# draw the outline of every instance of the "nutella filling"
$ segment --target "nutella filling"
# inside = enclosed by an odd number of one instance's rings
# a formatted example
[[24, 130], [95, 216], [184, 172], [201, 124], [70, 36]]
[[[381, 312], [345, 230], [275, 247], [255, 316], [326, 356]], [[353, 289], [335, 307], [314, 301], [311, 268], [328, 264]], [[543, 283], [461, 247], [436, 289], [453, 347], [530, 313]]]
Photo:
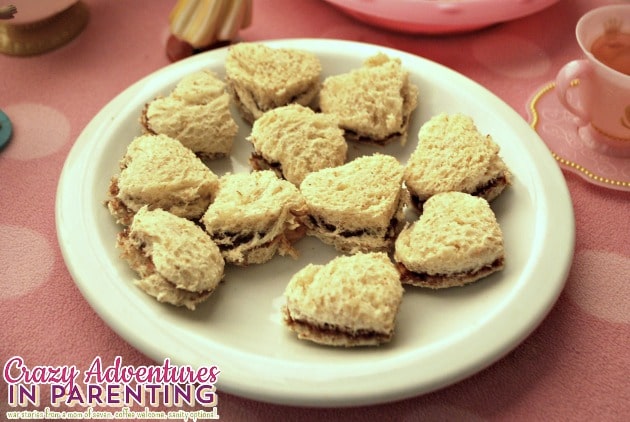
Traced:
[[484, 197], [493, 189], [499, 186], [507, 184], [507, 180], [504, 174], [502, 174], [497, 177], [488, 181], [484, 184], [477, 187], [476, 190], [470, 195]]
[[401, 282], [407, 284], [433, 286], [439, 286], [448, 281], [457, 280], [469, 280], [475, 278], [480, 278], [504, 267], [504, 257], [499, 257], [490, 264], [473, 271], [465, 271], [457, 273], [447, 274], [438, 274], [420, 273], [409, 270], [402, 263], [398, 262], [397, 267], [401, 275]]
[[283, 172], [281, 163], [277, 162], [271, 162], [267, 160], [260, 154], [256, 152], [253, 152], [249, 160], [250, 164], [254, 170], [270, 170], [274, 172], [280, 179], [285, 179]]
[[360, 135], [357, 132], [350, 129], [345, 129], [345, 135], [347, 140], [365, 143], [368, 143], [380, 146], [384, 146], [403, 135], [399, 132], [393, 133], [383, 138], [375, 138], [364, 135]]
[[[490, 180], [484, 184], [477, 187], [474, 191], [470, 193], [473, 196], [485, 197], [490, 191], [500, 186], [507, 184], [507, 179], [503, 173], [502, 175]], [[427, 199], [421, 200], [417, 194], [410, 192], [410, 199], [412, 204], [418, 211], [422, 212], [423, 205], [426, 200]]]
[[265, 235], [265, 233], [246, 232], [245, 233], [223, 232], [218, 232], [211, 235], [213, 239], [221, 251], [229, 250], [248, 243], [250, 242], [257, 236], [262, 239]]
[[[327, 231], [333, 233], [337, 232], [339, 236], [347, 238], [354, 237], [359, 237], [367, 235], [377, 235], [376, 233], [372, 232], [366, 228], [355, 230], [342, 230], [338, 232], [338, 228], [334, 225], [327, 222], [323, 219], [316, 217], [312, 215], [308, 215], [309, 226]], [[393, 217], [390, 221], [389, 225], [383, 238], [387, 240], [395, 238], [399, 222], [397, 218]]]
[[366, 329], [358, 329], [354, 330], [350, 328], [336, 326], [328, 323], [316, 324], [306, 321], [292, 318], [288, 310], [285, 315], [285, 321], [289, 327], [298, 327], [308, 331], [314, 334], [318, 337], [341, 337], [360, 342], [373, 342], [382, 343], [391, 340], [391, 333], [384, 333]]
[[[226, 232], [224, 233], [215, 233], [211, 235], [222, 254], [227, 253], [251, 242], [256, 238], [263, 239], [266, 233], [258, 233], [254, 232], [246, 233], [238, 233]], [[291, 242], [290, 242], [285, 234], [280, 234], [272, 239], [260, 244], [246, 246], [245, 250], [242, 252], [245, 256], [242, 265], [249, 265], [249, 259], [248, 257], [256, 251], [271, 247], [275, 244], [278, 244], [282, 249], [282, 245], [287, 245], [288, 249]]]

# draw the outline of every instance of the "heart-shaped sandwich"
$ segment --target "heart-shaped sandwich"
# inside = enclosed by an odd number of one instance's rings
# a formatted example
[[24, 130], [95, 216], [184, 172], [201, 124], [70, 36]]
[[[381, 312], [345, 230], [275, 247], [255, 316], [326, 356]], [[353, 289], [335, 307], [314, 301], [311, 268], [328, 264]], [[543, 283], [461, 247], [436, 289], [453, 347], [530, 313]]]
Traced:
[[155, 134], [165, 134], [179, 141], [202, 158], [207, 159], [214, 159], [224, 157], [230, 153], [234, 139], [238, 131], [238, 127], [230, 112], [230, 98], [226, 90], [225, 84], [219, 77], [209, 70], [202, 70], [186, 76], [178, 83], [173, 91], [167, 96], [159, 97], [146, 104], [141, 116], [141, 122], [146, 133]]
[[124, 156], [120, 161], [120, 174], [113, 176], [111, 180], [106, 204], [111, 214], [116, 218], [117, 222], [126, 225], [131, 224], [134, 214], [145, 205], [152, 209], [160, 208], [175, 215], [190, 219], [200, 218], [214, 198], [219, 187], [219, 178], [189, 149], [185, 147], [177, 140], [164, 135], [155, 135], [145, 134], [135, 138], [128, 147]]
[[308, 208], [308, 214], [302, 217], [303, 223], [307, 228], [307, 233], [345, 253], [389, 251], [393, 248], [394, 240], [404, 221], [403, 204], [404, 206], [402, 181], [403, 167], [395, 157], [378, 153], [368, 156], [361, 156], [341, 166], [324, 169], [308, 174], [299, 186]]
[[225, 264], [218, 247], [204, 231], [195, 223], [160, 209], [150, 210], [144, 206], [137, 213], [130, 226], [125, 228], [117, 237], [117, 247], [121, 252], [121, 256], [137, 274], [139, 278], [133, 282], [136, 286], [159, 301], [177, 306], [184, 306], [191, 310], [209, 297], [223, 279]]
[[253, 264], [261, 264], [273, 258], [276, 253], [297, 257], [298, 253], [291, 244], [304, 234], [297, 217], [306, 213], [306, 205], [297, 187], [285, 180], [278, 178], [272, 171], [264, 170], [247, 173], [228, 173], [221, 177], [219, 190], [214, 201], [208, 208], [201, 220], [206, 230], [219, 247], [223, 256], [227, 263], [243, 266]]
[[502, 232], [494, 213], [485, 199], [460, 192], [449, 192], [434, 195], [425, 202], [422, 214], [418, 220], [403, 229], [396, 240], [394, 258], [401, 273], [402, 283], [437, 289], [464, 285], [478, 280], [504, 268], [504, 248]]
[[482, 197], [489, 201], [497, 197], [511, 182], [511, 173], [499, 154], [500, 148], [489, 135], [481, 135], [472, 118], [463, 114], [450, 114], [443, 113], [433, 117], [422, 126], [418, 135], [418, 145], [408, 160], [405, 170], [404, 180], [413, 206], [419, 209], [430, 196], [440, 192], [459, 191]]
[[309, 340], [319, 344], [348, 347], [359, 346], [374, 346], [389, 342], [394, 334], [396, 318], [404, 293], [396, 268], [386, 253], [359, 253], [349, 256], [338, 256], [324, 265], [309, 264], [295, 274], [285, 289], [284, 323], [303, 340]]
[[320, 89], [320, 77], [322, 70], [321, 64], [317, 56], [309, 52], [300, 50], [284, 48], [273, 48], [262, 44], [241, 42], [230, 47], [225, 61], [226, 80], [228, 89], [243, 118], [251, 124], [265, 112], [274, 108], [294, 103], [307, 106], [315, 99]]
[[319, 106], [322, 112], [337, 115], [347, 140], [364, 142], [382, 145], [397, 141], [405, 145], [411, 115], [418, 105], [419, 90], [409, 79], [409, 72], [404, 69], [400, 59], [389, 57], [383, 53], [379, 53], [366, 59], [362, 66], [347, 73], [330, 76], [324, 80], [319, 97]]
[[337, 119], [333, 115], [318, 113], [307, 107], [295, 103], [266, 112], [253, 124], [252, 131], [248, 139], [255, 149], [249, 161], [255, 170], [271, 169], [279, 176], [299, 186], [307, 174], [325, 168], [335, 167], [345, 163], [347, 152], [347, 144], [344, 137], [344, 131], [339, 128]]

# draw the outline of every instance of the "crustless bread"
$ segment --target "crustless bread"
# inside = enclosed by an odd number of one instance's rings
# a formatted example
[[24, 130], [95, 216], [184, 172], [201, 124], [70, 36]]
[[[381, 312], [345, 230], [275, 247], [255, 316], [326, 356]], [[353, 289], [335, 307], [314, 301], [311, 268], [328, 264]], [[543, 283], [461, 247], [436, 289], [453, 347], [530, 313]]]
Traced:
[[146, 132], [153, 134], [164, 134], [176, 139], [204, 159], [214, 159], [224, 157], [230, 153], [234, 139], [238, 131], [238, 127], [230, 112], [230, 98], [226, 91], [225, 83], [214, 73], [207, 70], [202, 70], [189, 75], [182, 79], [168, 96], [157, 98], [146, 104], [141, 116], [141, 122]]
[[422, 126], [418, 135], [418, 144], [408, 161], [405, 170], [404, 181], [409, 192], [412, 204], [418, 209], [422, 209], [422, 203], [432, 195], [442, 192], [458, 191], [482, 197], [489, 201], [497, 197], [511, 182], [511, 173], [499, 154], [499, 147], [489, 135], [482, 135], [478, 130], [472, 118], [462, 114], [450, 114], [443, 113], [433, 117]]
[[139, 288], [159, 301], [194, 310], [198, 304], [206, 300], [222, 280], [224, 273], [224, 261], [217, 246], [203, 230], [193, 222], [160, 209], [150, 210], [145, 206], [137, 212], [131, 225], [118, 235], [117, 247], [121, 250], [121, 256], [139, 276], [135, 283]]
[[367, 59], [361, 68], [342, 74], [330, 76], [324, 80], [319, 97], [319, 106], [322, 112], [338, 115], [340, 125], [345, 131], [347, 140], [381, 144], [385, 144], [398, 140], [403, 144], [406, 142], [411, 113], [415, 110], [418, 104], [419, 89], [409, 79], [409, 73], [402, 68], [401, 61], [396, 58], [390, 58], [382, 52]]
[[263, 114], [259, 119], [254, 122], [249, 139], [254, 148], [250, 161], [253, 169], [271, 169], [279, 176], [298, 186], [307, 174], [325, 168], [334, 167], [344, 164], [346, 160], [347, 148], [343, 130], [339, 128], [337, 120], [334, 116], [321, 113], [315, 113], [312, 109], [296, 104], [292, 104], [274, 109]]
[[402, 186], [403, 167], [394, 156], [377, 153], [372, 155], [359, 157], [341, 166], [321, 170], [308, 174], [299, 187], [308, 207], [308, 214], [301, 218], [307, 228], [307, 233], [317, 237], [325, 243], [333, 245], [337, 250], [346, 253], [381, 251], [391, 250], [395, 238], [404, 220]]
[[271, 171], [255, 171], [251, 173], [226, 174], [220, 180], [220, 187], [216, 199], [201, 219], [207, 231], [220, 248], [226, 262], [237, 265], [261, 264], [270, 260], [275, 254], [297, 256], [297, 252], [291, 244], [304, 234], [298, 221], [298, 216], [306, 212], [305, 203], [297, 187], [285, 180], [280, 179]]
[[128, 147], [126, 153], [120, 162], [120, 174], [112, 177], [109, 190], [109, 198], [106, 203], [109, 210], [119, 223], [130, 225], [134, 213], [146, 204], [152, 209], [159, 208], [166, 210], [178, 216], [193, 219], [201, 217], [213, 199], [219, 185], [219, 179], [192, 151], [185, 147], [178, 141], [165, 135], [146, 135], [135, 138]]
[[389, 342], [394, 335], [396, 318], [403, 295], [403, 290], [396, 267], [385, 253], [358, 253], [350, 256], [340, 256], [324, 265], [309, 264], [295, 274], [285, 289], [284, 323], [302, 339], [326, 345], [349, 347], [358, 346], [374, 346]]
[[485, 199], [460, 192], [447, 192], [431, 196], [424, 204], [423, 212], [417, 221], [405, 227], [399, 235], [395, 243], [394, 260], [398, 263], [403, 283], [436, 289], [463, 285], [471, 283], [502, 269], [504, 265], [504, 248], [502, 232], [494, 213]]
[[307, 106], [314, 100], [319, 92], [320, 86], [321, 65], [318, 57], [309, 52], [295, 49], [279, 48], [273, 48], [262, 44], [242, 42], [234, 45], [229, 48], [225, 64], [226, 78], [228, 89], [244, 120], [252, 123], [265, 112], [277, 107], [295, 103]]

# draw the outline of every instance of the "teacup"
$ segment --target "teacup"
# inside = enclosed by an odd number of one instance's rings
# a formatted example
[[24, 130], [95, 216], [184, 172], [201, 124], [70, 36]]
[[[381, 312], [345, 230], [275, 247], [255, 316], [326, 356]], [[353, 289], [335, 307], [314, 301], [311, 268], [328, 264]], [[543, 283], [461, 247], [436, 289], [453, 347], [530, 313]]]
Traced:
[[[578, 131], [580, 139], [593, 149], [604, 154], [625, 157], [630, 157], [630, 74], [626, 73], [628, 64], [619, 63], [625, 60], [620, 56], [630, 54], [630, 45], [624, 45], [630, 38], [630, 5], [612, 5], [595, 9], [582, 16], [576, 27], [576, 35], [577, 41], [586, 58], [571, 61], [562, 67], [556, 78], [556, 91], [560, 101], [566, 109], [578, 118]], [[596, 48], [594, 55], [593, 45], [605, 44], [603, 56]], [[602, 41], [604, 36], [614, 38], [610, 42]], [[612, 62], [608, 59], [612, 51]], [[608, 61], [608, 66], [602, 61]]]
[[12, 4], [16, 6], [17, 12], [14, 16], [14, 18], [6, 22], [13, 24], [20, 24], [37, 22], [51, 17], [75, 4], [79, 0], [48, 0], [44, 1], [38, 0], [12, 0], [1, 3]]

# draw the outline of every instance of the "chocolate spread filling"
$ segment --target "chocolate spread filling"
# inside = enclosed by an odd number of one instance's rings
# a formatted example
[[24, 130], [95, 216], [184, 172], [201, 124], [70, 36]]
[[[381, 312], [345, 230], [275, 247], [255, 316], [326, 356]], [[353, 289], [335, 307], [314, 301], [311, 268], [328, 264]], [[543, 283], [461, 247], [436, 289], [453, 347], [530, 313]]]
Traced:
[[475, 191], [471, 195], [476, 196], [484, 197], [493, 189], [499, 186], [507, 184], [507, 180], [504, 174], [490, 180], [484, 184], [477, 187]]
[[433, 285], [438, 286], [449, 280], [466, 280], [480, 276], [484, 274], [489, 274], [504, 266], [504, 257], [499, 257], [491, 263], [476, 270], [450, 274], [433, 274], [413, 272], [405, 267], [402, 263], [398, 262], [397, 267], [401, 275], [401, 282], [407, 284], [412, 284]]
[[299, 327], [307, 330], [312, 333], [317, 334], [318, 337], [342, 337], [358, 341], [369, 342], [375, 341], [378, 343], [382, 343], [387, 341], [391, 338], [391, 334], [378, 332], [373, 330], [363, 329], [354, 330], [333, 325], [328, 323], [318, 324], [311, 323], [306, 321], [292, 318], [288, 310], [285, 314], [285, 320], [288, 326], [293, 327]]
[[[470, 193], [473, 196], [485, 197], [491, 190], [499, 186], [506, 184], [508, 182], [504, 174], [490, 180], [484, 184], [477, 187], [474, 191]], [[421, 200], [418, 195], [410, 192], [410, 199], [412, 204], [418, 211], [422, 212], [423, 205], [426, 200]]]
[[[334, 225], [312, 215], [308, 215], [308, 221], [312, 227], [322, 229], [332, 233], [336, 232], [338, 228]], [[342, 230], [338, 232], [338, 235], [346, 238], [363, 236], [372, 234], [368, 229], [364, 228], [365, 229], [351, 230]], [[393, 217], [390, 221], [387, 231], [383, 239], [395, 239], [397, 229], [399, 222], [397, 218]]]
[[[369, 143], [380, 146], [384, 146], [403, 135], [402, 131], [394, 132], [390, 134], [383, 138], [374, 138], [369, 136], [363, 135], [359, 135], [359, 133], [353, 130], [344, 127], [345, 136], [347, 140], [356, 141], [358, 142]], [[406, 128], [408, 119], [409, 116], [405, 115], [402, 120], [401, 129]]]
[[260, 154], [256, 152], [253, 152], [249, 160], [250, 164], [254, 170], [269, 170], [273, 171], [280, 179], [285, 179], [281, 163], [277, 162], [271, 162], [267, 160]]
[[253, 240], [257, 233], [260, 238], [264, 237], [265, 233], [260, 233], [248, 232], [243, 233], [241, 232], [237, 233], [233, 232], [218, 232], [212, 234], [212, 237], [221, 251], [229, 250], [250, 242]]
[[345, 129], [345, 135], [347, 140], [355, 141], [358, 142], [369, 143], [380, 146], [384, 146], [403, 135], [399, 132], [393, 133], [383, 138], [374, 138], [364, 135], [360, 135], [355, 131], [349, 129]]

